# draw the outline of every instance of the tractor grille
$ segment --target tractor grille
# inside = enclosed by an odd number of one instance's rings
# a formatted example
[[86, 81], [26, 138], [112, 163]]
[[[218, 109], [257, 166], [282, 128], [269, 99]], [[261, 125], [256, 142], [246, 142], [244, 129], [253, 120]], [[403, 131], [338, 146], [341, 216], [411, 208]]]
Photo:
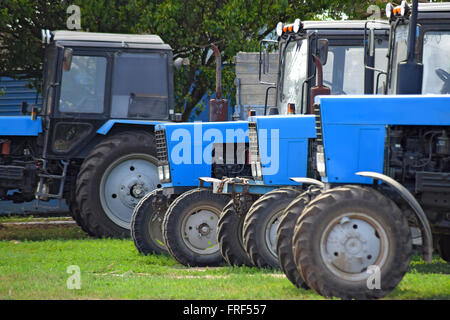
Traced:
[[315, 120], [316, 126], [315, 124], [316, 133], [317, 139], [316, 137], [316, 142], [321, 145], [323, 145], [322, 123], [321, 116], [320, 104], [316, 104], [312, 107], [314, 108]]
[[168, 157], [167, 144], [165, 131], [164, 129], [160, 129], [155, 131], [156, 148], [156, 152], [158, 160], [160, 163], [160, 165], [166, 163], [168, 163]]
[[255, 122], [249, 122], [248, 124], [249, 132], [248, 130], [249, 140], [249, 141], [250, 163], [254, 163], [258, 161], [259, 159], [259, 149], [258, 144], [257, 127]]

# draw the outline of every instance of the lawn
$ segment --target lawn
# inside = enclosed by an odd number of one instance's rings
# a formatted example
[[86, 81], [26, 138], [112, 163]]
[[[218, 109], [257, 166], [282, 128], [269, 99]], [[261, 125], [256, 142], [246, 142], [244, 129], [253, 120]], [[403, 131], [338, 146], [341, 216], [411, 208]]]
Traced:
[[[5, 224], [5, 222], [21, 222], [16, 218], [3, 218], [0, 222], [0, 299], [198, 299], [202, 300], [217, 299], [269, 300], [324, 299], [312, 291], [296, 289], [286, 278], [281, 271], [243, 267], [189, 268], [182, 266], [169, 256], [165, 255], [145, 256], [138, 254], [131, 240], [103, 239], [89, 239], [76, 225], [27, 225]], [[409, 271], [396, 289], [386, 299], [450, 299], [450, 265], [436, 256], [432, 264], [428, 264], [416, 256], [411, 263]], [[67, 273], [68, 267], [73, 265], [78, 266], [80, 271], [81, 289], [68, 289], [67, 282], [71, 274]]]

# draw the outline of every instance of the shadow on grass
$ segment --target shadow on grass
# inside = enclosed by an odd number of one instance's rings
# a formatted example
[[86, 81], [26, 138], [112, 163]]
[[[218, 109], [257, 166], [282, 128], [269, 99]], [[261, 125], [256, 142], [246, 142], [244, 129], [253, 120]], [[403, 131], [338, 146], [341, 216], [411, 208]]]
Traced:
[[439, 261], [437, 262], [433, 261], [433, 263], [426, 263], [424, 262], [420, 264], [414, 264], [410, 265], [409, 270], [409, 272], [415, 272], [423, 274], [450, 274], [450, 264], [449, 264], [444, 261]]
[[19, 241], [35, 241], [58, 240], [86, 239], [90, 237], [85, 233], [76, 225], [10, 225], [0, 224], [0, 241], [10, 241], [14, 240]]
[[411, 258], [410, 265], [408, 271], [412, 273], [431, 274], [450, 274], [450, 264], [441, 259], [439, 255], [433, 253], [433, 258], [431, 263], [425, 262], [420, 255], [416, 254]]
[[[414, 300], [450, 300], [450, 296], [445, 294], [434, 294], [426, 293], [425, 295], [423, 291], [421, 291], [412, 289], [408, 289], [407, 292], [401, 290], [397, 287], [390, 293], [386, 299], [400, 299], [405, 300], [403, 299]], [[407, 296], [407, 298], [405, 298], [405, 293]]]

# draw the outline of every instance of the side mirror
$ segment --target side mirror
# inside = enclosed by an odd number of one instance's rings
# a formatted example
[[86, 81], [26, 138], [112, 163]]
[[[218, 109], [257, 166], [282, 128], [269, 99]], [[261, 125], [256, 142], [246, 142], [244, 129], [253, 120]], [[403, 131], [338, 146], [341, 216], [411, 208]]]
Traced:
[[259, 83], [262, 84], [274, 85], [274, 83], [271, 83], [263, 81], [261, 75], [264, 74], [268, 73], [270, 61], [269, 60], [269, 52], [267, 48], [267, 46], [264, 50], [262, 50], [264, 42], [265, 43], [269, 43], [278, 44], [278, 42], [273, 40], [270, 40], [264, 39], [260, 41], [259, 56], [259, 66], [258, 75]]
[[269, 67], [270, 63], [269, 52], [267, 48], [265, 48], [263, 55], [263, 74], [265, 74], [269, 73]]
[[326, 64], [328, 55], [328, 40], [326, 39], [319, 39], [318, 41], [317, 52], [317, 56], [322, 66]]
[[64, 71], [70, 71], [71, 67], [73, 53], [73, 49], [69, 48], [65, 48], [63, 54], [63, 65], [62, 67]]

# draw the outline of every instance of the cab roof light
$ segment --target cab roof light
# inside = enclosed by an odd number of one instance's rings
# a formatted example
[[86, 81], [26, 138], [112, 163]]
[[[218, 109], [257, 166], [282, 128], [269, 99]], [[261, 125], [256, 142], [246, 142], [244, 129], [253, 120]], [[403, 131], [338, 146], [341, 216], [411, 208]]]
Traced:
[[407, 15], [410, 11], [410, 7], [406, 1], [404, 0], [401, 2], [400, 9], [400, 13], [402, 17], [403, 15], [403, 17]]
[[295, 23], [285, 25], [284, 26], [282, 22], [280, 22], [277, 24], [276, 31], [278, 36], [282, 36], [284, 32], [285, 33], [290, 32], [297, 33], [302, 29], [302, 25], [301, 20], [297, 18], [294, 22]]
[[280, 21], [277, 25], [276, 30], [277, 36], [281, 36], [283, 32], [283, 23], [281, 22]]
[[387, 3], [385, 11], [386, 11], [386, 17], [390, 20], [393, 15], [393, 5], [391, 3]]

